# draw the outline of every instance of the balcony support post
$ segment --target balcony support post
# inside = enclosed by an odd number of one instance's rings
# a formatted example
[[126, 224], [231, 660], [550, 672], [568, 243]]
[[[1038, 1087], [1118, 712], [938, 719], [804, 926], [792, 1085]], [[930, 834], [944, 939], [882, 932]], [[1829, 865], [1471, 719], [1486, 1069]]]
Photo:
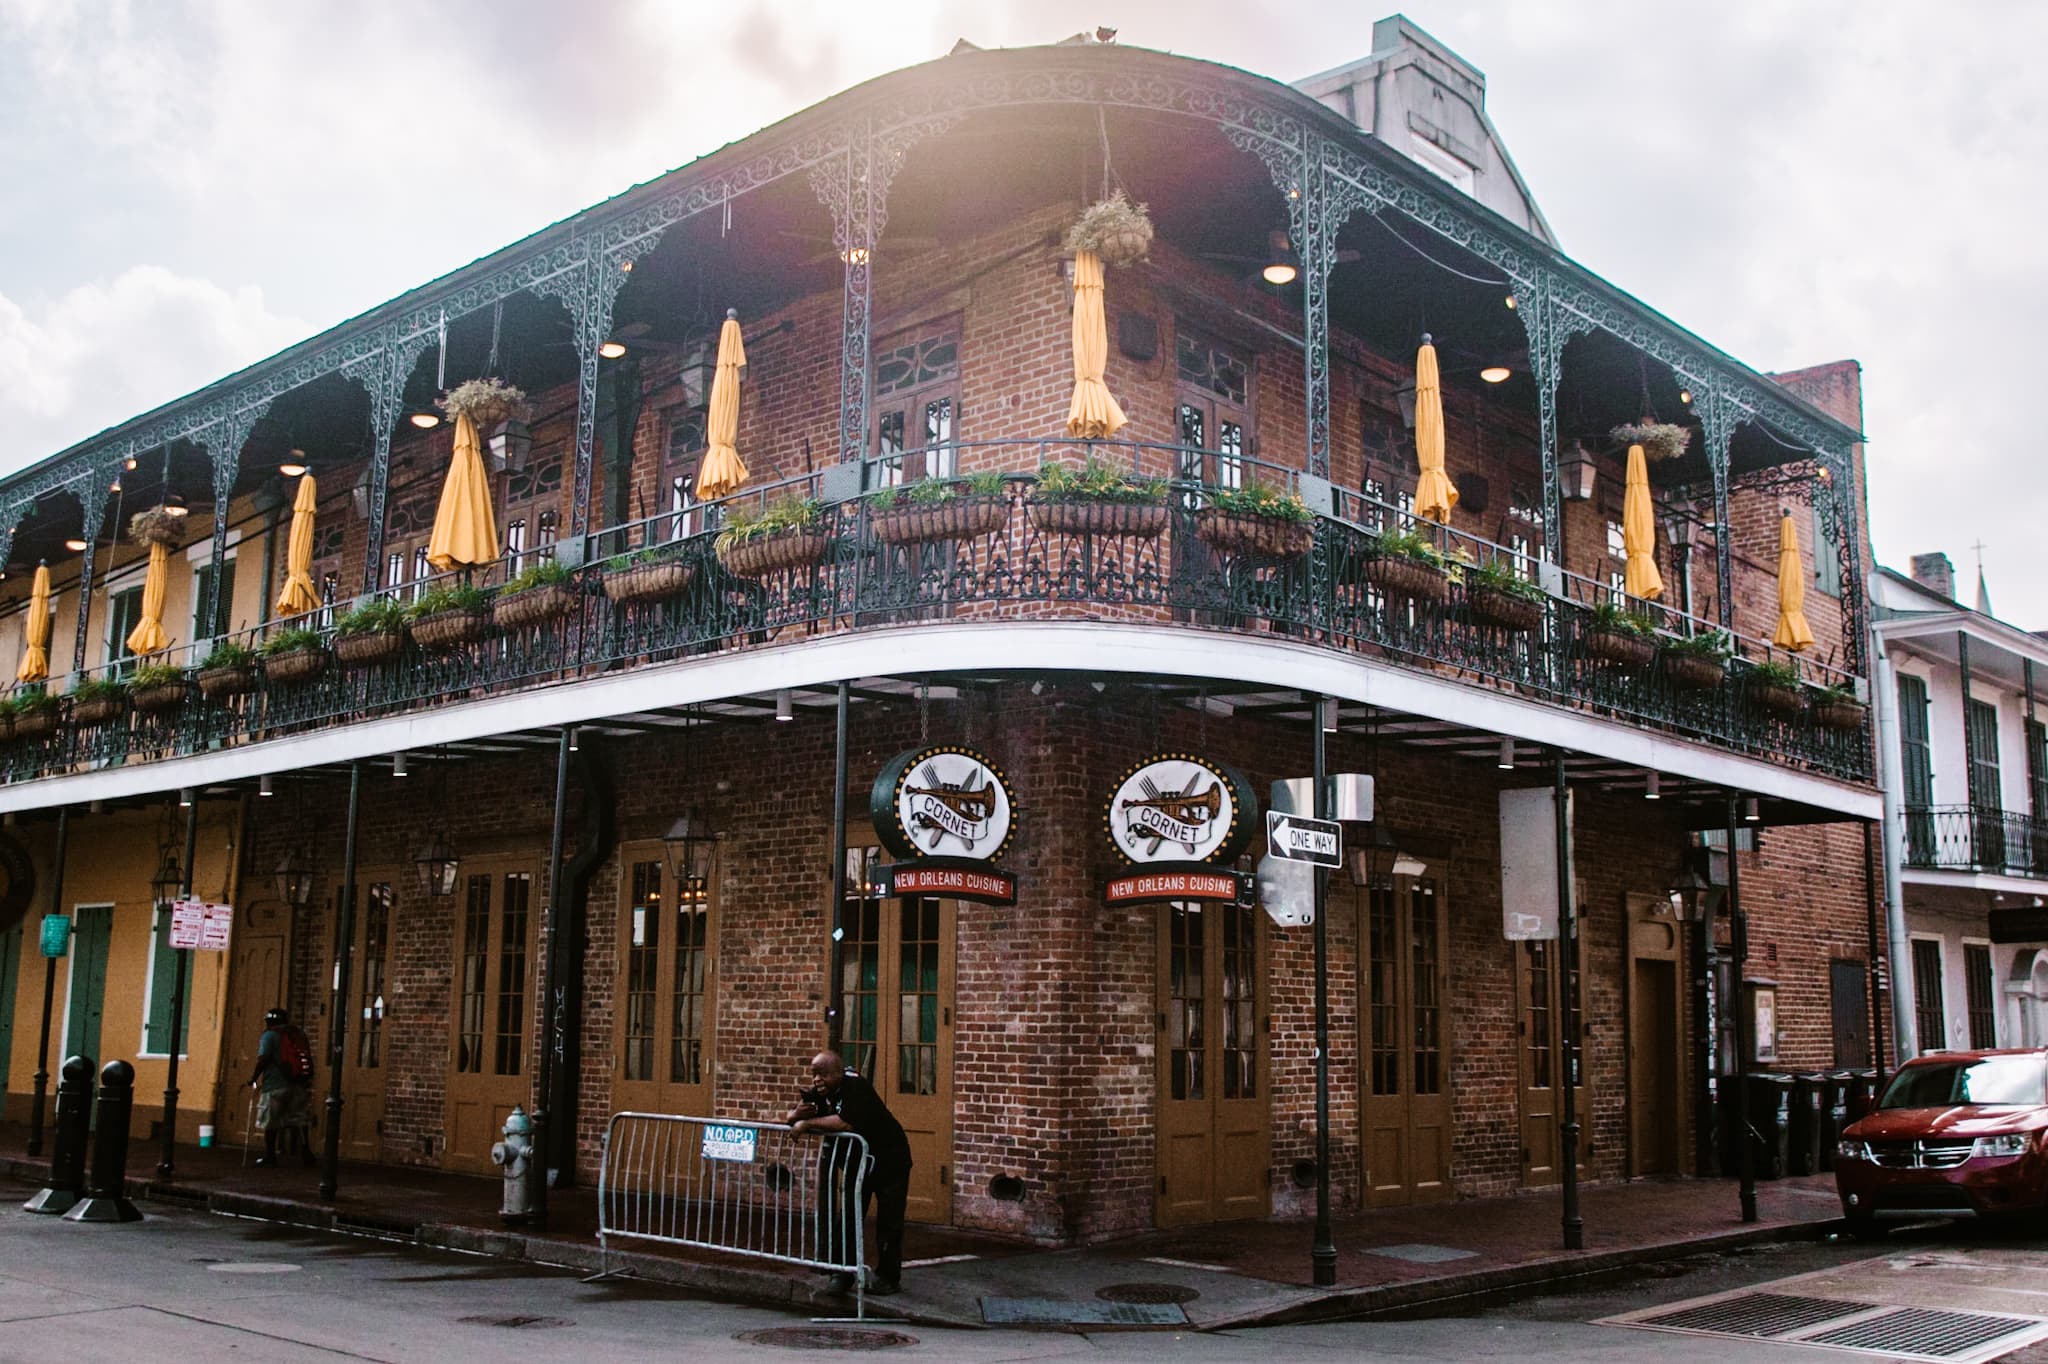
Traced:
[[[2036, 711], [2033, 660], [2023, 659], [2023, 691], [2025, 726], [2026, 769], [2028, 774], [2029, 812], [2031, 819], [2037, 824], [2048, 816], [2048, 812], [2039, 808], [2038, 794], [2042, 788], [2041, 754], [2036, 736]], [[2048, 869], [2036, 865], [2032, 870], [2039, 874]]]
[[559, 300], [569, 312], [579, 364], [571, 504], [566, 537], [582, 536], [588, 532], [599, 396], [600, 346], [609, 338], [617, 297], [629, 278], [634, 260], [659, 242], [658, 234], [641, 234], [609, 248], [604, 237], [581, 237], [574, 245], [577, 263], [567, 270], [534, 283], [533, 291]]
[[1756, 1043], [1754, 1011], [1745, 986], [1748, 949], [1746, 914], [1742, 908], [1739, 879], [1739, 797], [1731, 790], [1726, 797], [1727, 908], [1730, 917], [1735, 998], [1728, 1005], [1737, 1011], [1733, 1074], [1727, 1078], [1735, 1084], [1734, 1110], [1740, 1217], [1745, 1224], [1758, 1221], [1754, 1150], [1751, 1130], [1747, 1081], [1750, 1055]]
[[1883, 1092], [1886, 1076], [1882, 997], [1880, 993], [1882, 950], [1879, 926], [1879, 876], [1877, 848], [1882, 826], [1876, 821], [1864, 820], [1863, 824], [1864, 868], [1866, 887], [1866, 942], [1871, 1041], [1871, 1060], [1876, 1073], [1876, 1092]]
[[[172, 946], [174, 961], [174, 981], [168, 1044], [160, 1159], [157, 1169], [159, 1176], [168, 1177], [175, 1173], [175, 1149], [177, 1109], [180, 1092], [178, 1083], [181, 1051], [185, 1043], [183, 1029], [191, 949]], [[179, 891], [181, 898], [190, 898], [194, 888], [199, 796], [195, 793], [192, 802], [186, 807], [184, 857]], [[158, 910], [168, 916], [171, 912], [170, 905], [159, 905]]]
[[354, 931], [362, 760], [350, 762], [340, 903], [335, 937], [337, 958], [334, 974], [329, 1043], [329, 1090], [325, 1101], [326, 1119], [318, 1194], [324, 1200], [332, 1201], [337, 1194], [341, 1130], [345, 1100], [342, 1086], [346, 1049], [347, 1020]]
[[1583, 1225], [1579, 1194], [1579, 1154], [1582, 1126], [1577, 1109], [1578, 1074], [1582, 1061], [1581, 1012], [1575, 983], [1579, 974], [1579, 935], [1574, 893], [1574, 875], [1569, 793], [1564, 749], [1552, 751], [1553, 808], [1558, 916], [1559, 976], [1562, 1018], [1560, 1068], [1562, 1217], [1561, 1224], [1562, 1246], [1567, 1250], [1583, 1249]]
[[1311, 475], [1327, 479], [1330, 471], [1330, 382], [1328, 322], [1328, 288], [1335, 261], [1335, 242], [1344, 217], [1349, 217], [1349, 207], [1341, 205], [1342, 217], [1332, 211], [1332, 187], [1323, 161], [1324, 140], [1311, 132], [1305, 133], [1304, 170], [1299, 195], [1289, 198], [1290, 231], [1301, 262], [1307, 445], [1305, 467]]
[[86, 488], [78, 493], [83, 511], [81, 536], [86, 546], [80, 565], [75, 633], [71, 667], [72, 673], [82, 673], [86, 666], [86, 645], [94, 582], [94, 571], [98, 541], [104, 522], [107, 494], [106, 482], [95, 475], [89, 478]]
[[563, 850], [572, 728], [566, 725], [558, 728], [556, 769], [548, 867], [548, 894], [539, 956], [540, 976], [537, 992], [539, 1053], [536, 1057], [534, 1090], [530, 1110], [530, 1137], [533, 1156], [529, 1169], [528, 1210], [522, 1225], [542, 1230], [547, 1227], [552, 1147], [549, 1137], [557, 1059], [563, 1046], [566, 1025], [562, 964], [557, 957], [567, 939], [561, 921], [566, 908]]
[[1695, 382], [1695, 404], [1701, 420], [1705, 452], [1713, 483], [1717, 625], [1726, 632], [1734, 630], [1733, 572], [1730, 497], [1730, 453], [1734, 422], [1734, 407], [1713, 381]]
[[[1974, 729], [1971, 723], [1972, 692], [1971, 687], [1971, 666], [1968, 634], [1958, 630], [1957, 641], [1965, 760], [1966, 804], [1974, 817], [1979, 808], [1976, 789], [1976, 766], [1979, 756], [1976, 750]], [[1972, 847], [1972, 862], [1977, 861], [1977, 849]]]
[[[40, 1157], [44, 1151], [43, 1133], [50, 1074], [48, 1070], [55, 974], [57, 957], [46, 956], [38, 1051], [38, 1067], [34, 1076], [29, 1135], [26, 1150], [29, 1157]], [[58, 808], [52, 864], [49, 914], [63, 914], [63, 885], [67, 848], [69, 805]]]
[[210, 457], [213, 504], [213, 524], [209, 563], [210, 567], [205, 600], [195, 603], [194, 643], [229, 633], [232, 627], [227, 617], [233, 603], [222, 600], [221, 591], [232, 495], [242, 448], [269, 405], [267, 400], [256, 406], [232, 412], [213, 427], [205, 441]]

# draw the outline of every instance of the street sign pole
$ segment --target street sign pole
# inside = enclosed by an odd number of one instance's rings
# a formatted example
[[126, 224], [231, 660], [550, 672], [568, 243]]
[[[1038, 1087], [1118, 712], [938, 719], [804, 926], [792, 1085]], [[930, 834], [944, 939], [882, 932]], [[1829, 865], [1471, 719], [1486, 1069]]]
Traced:
[[[190, 949], [173, 947], [174, 976], [160, 1160], [156, 1170], [160, 1176], [168, 1177], [175, 1172], [175, 1142], [178, 1098], [179, 1054], [183, 1044], [182, 1030]], [[193, 892], [199, 796], [196, 792], [187, 808], [181, 898], [190, 898]]]
[[[1314, 869], [1314, 910], [1313, 933], [1316, 1085], [1316, 1217], [1311, 1255], [1314, 1284], [1327, 1287], [1336, 1285], [1337, 1258], [1330, 1215], [1329, 1060], [1329, 1027], [1326, 911], [1328, 869], [1318, 864]], [[1323, 715], [1324, 699], [1318, 694], [1308, 693], [1312, 734], [1312, 764], [1313, 812], [1318, 821], [1329, 818], [1329, 794], [1326, 788], [1326, 748]]]

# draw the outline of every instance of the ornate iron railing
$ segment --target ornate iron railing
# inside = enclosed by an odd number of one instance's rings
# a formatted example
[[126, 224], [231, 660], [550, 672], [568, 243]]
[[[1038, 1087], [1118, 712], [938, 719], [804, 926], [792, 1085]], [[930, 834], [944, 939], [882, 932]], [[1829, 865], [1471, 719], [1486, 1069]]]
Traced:
[[[318, 674], [287, 680], [276, 658], [260, 658], [245, 691], [206, 698], [192, 685], [149, 714], [129, 705], [93, 724], [70, 708], [48, 735], [15, 738], [0, 755], [0, 776], [11, 783], [109, 764], [157, 760], [608, 672], [846, 630], [947, 620], [1088, 619], [1284, 638], [1380, 659], [1851, 780], [1869, 779], [1869, 736], [1859, 708], [1823, 714], [1815, 688], [1768, 688], [1743, 660], [1765, 658], [1767, 644], [1735, 639], [1738, 656], [1719, 680], [1682, 679], [1658, 654], [1706, 624], [1653, 608], [1657, 631], [1622, 658], [1589, 609], [1608, 589], [1552, 569], [1548, 592], [1531, 585], [1503, 594], [1522, 604], [1505, 610], [1485, 598], [1482, 565], [1536, 571], [1508, 549], [1436, 527], [1424, 528], [1445, 561], [1435, 566], [1388, 553], [1382, 539], [1403, 513], [1349, 496], [1299, 526], [1233, 522], [1211, 504], [1224, 487], [1258, 478], [1285, 485], [1299, 475], [1244, 459], [1219, 472], [1216, 453], [1120, 443], [953, 446], [952, 468], [1018, 467], [1104, 458], [1160, 479], [1161, 497], [1137, 502], [1054, 502], [1029, 473], [1005, 474], [1000, 490], [932, 507], [906, 498], [891, 508], [871, 492], [818, 501], [815, 527], [744, 559], [720, 548], [718, 528], [743, 504], [821, 495], [840, 474], [811, 474], [747, 490], [719, 505], [671, 512], [523, 555], [560, 553], [569, 580], [548, 605], [509, 620], [502, 587], [473, 639], [436, 649], [403, 637], [379, 661], [344, 660], [331, 611], [268, 624], [229, 641], [259, 652], [283, 630], [312, 629], [324, 641]], [[498, 584], [511, 576], [504, 562], [449, 577]], [[430, 584], [408, 584], [382, 595], [414, 602]], [[163, 660], [194, 670], [203, 660], [189, 651]], [[1812, 663], [1805, 674], [1817, 682], [1843, 679]], [[86, 676], [118, 677], [125, 663]]]
[[1914, 869], [1966, 871], [2048, 879], [2048, 822], [2023, 814], [1961, 806], [1907, 806], [1904, 812], [1904, 865]]

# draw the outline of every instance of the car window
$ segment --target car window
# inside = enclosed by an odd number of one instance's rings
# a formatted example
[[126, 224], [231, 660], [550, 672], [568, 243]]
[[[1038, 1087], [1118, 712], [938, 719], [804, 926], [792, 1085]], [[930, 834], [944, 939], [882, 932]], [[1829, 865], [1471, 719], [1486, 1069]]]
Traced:
[[2044, 1077], [2044, 1059], [2033, 1056], [2007, 1056], [1965, 1061], [1916, 1064], [1901, 1069], [1886, 1090], [1879, 1107], [1886, 1109], [1942, 1107], [1960, 1104], [1992, 1106], [2035, 1106], [2048, 1104], [2048, 1077]]

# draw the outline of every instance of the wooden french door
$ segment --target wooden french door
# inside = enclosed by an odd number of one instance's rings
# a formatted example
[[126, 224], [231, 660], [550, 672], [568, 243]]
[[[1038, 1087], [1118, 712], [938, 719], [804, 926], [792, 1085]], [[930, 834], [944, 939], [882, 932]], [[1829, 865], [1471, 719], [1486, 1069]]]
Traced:
[[0, 1117], [4, 1117], [10, 1073], [14, 1016], [16, 1008], [19, 978], [22, 970], [25, 934], [23, 924], [18, 924], [4, 932], [0, 932]]
[[1264, 1022], [1263, 919], [1259, 910], [1230, 903], [1170, 902], [1160, 908], [1157, 967], [1159, 1022], [1156, 1145], [1159, 1185], [1154, 1209], [1161, 1227], [1266, 1216], [1269, 1210], [1270, 1102], [1266, 1090], [1269, 1072]]
[[395, 874], [374, 872], [359, 878], [360, 901], [354, 920], [347, 1027], [342, 1074], [343, 1097], [341, 1151], [346, 1158], [370, 1161], [382, 1159], [382, 1132], [386, 1098], [386, 1054], [385, 1023], [392, 929], [398, 912], [400, 880]]
[[533, 865], [522, 861], [495, 861], [466, 867], [457, 891], [455, 1010], [447, 1089], [446, 1162], [451, 1168], [490, 1171], [489, 1151], [512, 1108], [530, 1101], [537, 961], [534, 948], [540, 911], [539, 877]]
[[629, 845], [622, 854], [617, 1027], [614, 1107], [622, 1110], [706, 1116], [712, 1115], [717, 942], [716, 913], [709, 888], [701, 884], [675, 885], [666, 877], [661, 844]]
[[1685, 1072], [1684, 1034], [1683, 945], [1679, 923], [1669, 914], [1669, 902], [1648, 895], [1627, 896], [1630, 930], [1627, 1057], [1629, 1069], [1630, 1173], [1638, 1176], [1682, 1173], [1688, 1120], [1683, 1079]]
[[1447, 913], [1437, 880], [1395, 876], [1357, 892], [1361, 943], [1359, 1001], [1364, 1186], [1368, 1206], [1395, 1206], [1446, 1200], [1452, 1195], [1450, 1168], [1452, 1140], [1449, 1033], [1446, 1021], [1448, 990]]
[[842, 1052], [847, 1062], [868, 1077], [907, 1133], [914, 1161], [906, 1217], [917, 1222], [944, 1223], [950, 1221], [953, 1106], [952, 1055], [956, 902], [932, 897], [878, 897], [867, 891], [880, 849], [848, 848], [847, 892], [841, 949]]
[[[1534, 1187], [1560, 1182], [1562, 1153], [1562, 1087], [1566, 1082], [1564, 1051], [1565, 1028], [1574, 1028], [1578, 1044], [1572, 1049], [1570, 1082], [1575, 1085], [1575, 1105], [1582, 1132], [1577, 1151], [1582, 1171], [1590, 1148], [1590, 1107], [1586, 1086], [1583, 971], [1574, 971], [1569, 993], [1562, 979], [1562, 944], [1556, 941], [1520, 941], [1515, 956], [1519, 1009], [1518, 1032], [1521, 1077], [1521, 1148], [1523, 1185]], [[1567, 1017], [1566, 997], [1574, 1001]]]
[[101, 1025], [104, 1011], [107, 962], [113, 912], [112, 904], [76, 905], [69, 951], [69, 969], [62, 1057], [84, 1056], [93, 1060], [95, 1069], [107, 1059], [100, 1056]]
[[[268, 1009], [287, 1005], [290, 989], [292, 912], [281, 899], [256, 899], [245, 909], [239, 908], [231, 940], [230, 985], [224, 1020], [223, 1061], [216, 1121], [223, 1144], [250, 1145], [254, 1097], [248, 1088]], [[316, 1053], [316, 1065], [325, 1067], [325, 1053]], [[317, 1110], [316, 1096], [315, 1129], [325, 1120]]]

